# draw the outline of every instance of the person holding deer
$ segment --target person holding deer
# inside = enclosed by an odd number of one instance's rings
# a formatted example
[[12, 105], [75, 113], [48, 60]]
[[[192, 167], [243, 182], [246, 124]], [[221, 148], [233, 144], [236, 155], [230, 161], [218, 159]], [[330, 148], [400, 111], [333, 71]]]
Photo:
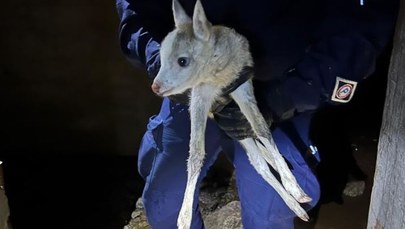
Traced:
[[[355, 93], [357, 84], [372, 73], [376, 58], [392, 36], [396, 2], [371, 1], [360, 4], [350, 0], [338, 1], [254, 1], [248, 3], [244, 1], [220, 1], [208, 0], [202, 2], [207, 18], [214, 24], [221, 24], [232, 28], [247, 38], [253, 58], [255, 95], [262, 113], [272, 124], [271, 132], [275, 142], [281, 153], [288, 162], [292, 173], [303, 190], [310, 198], [302, 207], [308, 211], [319, 200], [319, 185], [312, 169], [313, 161], [319, 159], [309, 138], [309, 127], [312, 113], [325, 104], [337, 104], [349, 102]], [[188, 105], [183, 96], [170, 96], [163, 99], [160, 113], [151, 119], [139, 150], [139, 171], [146, 181], [143, 198], [148, 221], [153, 228], [177, 228], [177, 219], [182, 204], [187, 178], [186, 162], [188, 157], [190, 134], [190, 118]], [[201, 167], [201, 173], [197, 180], [197, 187], [220, 152], [225, 152], [235, 167], [244, 228], [293, 228], [294, 213], [277, 193], [252, 166], [244, 149], [238, 141], [252, 137], [252, 131], [248, 122], [235, 103], [227, 101], [213, 111], [214, 119], [207, 120], [205, 138], [205, 160]], [[120, 40], [122, 49], [130, 61], [137, 66], [145, 66], [150, 78], [155, 78], [161, 67], [160, 46], [163, 39], [174, 27], [170, 1], [116, 0], [120, 21]], [[194, 201], [191, 228], [204, 228], [198, 209], [198, 201]], [[187, 14], [192, 15], [195, 1], [180, 1]], [[231, 85], [236, 88], [248, 80], [241, 77], [241, 81]], [[186, 65], [190, 59], [177, 59], [179, 65]], [[160, 93], [161, 85], [154, 84], [151, 89]], [[378, 29], [371, 26], [379, 23]], [[235, 88], [224, 91], [231, 93]]]

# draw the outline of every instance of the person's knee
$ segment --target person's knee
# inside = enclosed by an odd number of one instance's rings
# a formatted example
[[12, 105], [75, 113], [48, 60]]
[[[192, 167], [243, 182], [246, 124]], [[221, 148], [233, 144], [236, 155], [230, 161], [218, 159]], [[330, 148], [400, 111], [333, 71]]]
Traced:
[[167, 193], [145, 189], [143, 196], [143, 203], [146, 215], [147, 215], [148, 221], [152, 228], [162, 228], [163, 225], [168, 226], [164, 228], [170, 228], [170, 225], [176, 225], [177, 216], [182, 202], [182, 195], [173, 193]]
[[[239, 171], [237, 179], [239, 193], [242, 209], [242, 216], [244, 228], [293, 228], [293, 221], [296, 216], [294, 212], [286, 205], [284, 201], [272, 187], [260, 177], [247, 172], [246, 173]], [[309, 203], [302, 205], [303, 208], [308, 211], [317, 204], [320, 194], [320, 189], [316, 178], [309, 169], [297, 176], [299, 184], [303, 189], [313, 200]]]
[[[146, 188], [143, 195], [143, 203], [148, 222], [152, 228], [161, 229], [159, 228], [172, 229], [177, 229], [177, 220], [180, 209], [182, 204], [183, 198], [183, 193], [175, 193], [163, 192], [154, 190], [150, 190]], [[203, 229], [203, 223], [199, 211], [198, 207], [194, 207], [192, 227], [190, 228], [195, 229]]]
[[294, 215], [282, 216], [276, 216], [276, 214], [273, 214], [269, 212], [268, 211], [265, 215], [265, 211], [261, 211], [258, 215], [256, 211], [251, 211], [251, 209], [245, 209], [242, 209], [242, 219], [243, 227], [246, 229], [268, 228], [287, 229], [293, 229], [294, 227]]

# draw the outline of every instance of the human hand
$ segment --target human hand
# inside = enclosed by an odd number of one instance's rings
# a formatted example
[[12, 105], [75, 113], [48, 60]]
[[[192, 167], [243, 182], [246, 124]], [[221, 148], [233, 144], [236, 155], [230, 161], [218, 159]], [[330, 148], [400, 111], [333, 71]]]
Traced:
[[213, 113], [214, 119], [220, 128], [231, 138], [237, 140], [242, 140], [247, 138], [256, 137], [252, 129], [250, 124], [237, 105], [234, 101], [230, 101], [227, 105], [224, 106], [220, 109], [217, 108]]

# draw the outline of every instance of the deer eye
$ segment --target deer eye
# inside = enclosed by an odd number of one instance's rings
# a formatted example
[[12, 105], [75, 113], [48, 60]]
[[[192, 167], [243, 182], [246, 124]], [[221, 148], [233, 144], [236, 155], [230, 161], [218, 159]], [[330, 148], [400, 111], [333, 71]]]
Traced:
[[180, 57], [180, 59], [179, 57], [177, 61], [179, 65], [179, 66], [184, 67], [188, 66], [189, 64], [189, 58], [185, 57]]

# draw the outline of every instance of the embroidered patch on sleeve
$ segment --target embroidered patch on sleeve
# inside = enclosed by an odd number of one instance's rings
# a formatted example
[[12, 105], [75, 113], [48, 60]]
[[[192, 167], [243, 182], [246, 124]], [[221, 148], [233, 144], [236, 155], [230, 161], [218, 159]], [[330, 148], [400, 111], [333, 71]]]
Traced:
[[335, 87], [332, 95], [331, 100], [336, 102], [345, 103], [349, 102], [352, 98], [357, 85], [357, 82], [349, 80], [339, 77], [337, 77]]

